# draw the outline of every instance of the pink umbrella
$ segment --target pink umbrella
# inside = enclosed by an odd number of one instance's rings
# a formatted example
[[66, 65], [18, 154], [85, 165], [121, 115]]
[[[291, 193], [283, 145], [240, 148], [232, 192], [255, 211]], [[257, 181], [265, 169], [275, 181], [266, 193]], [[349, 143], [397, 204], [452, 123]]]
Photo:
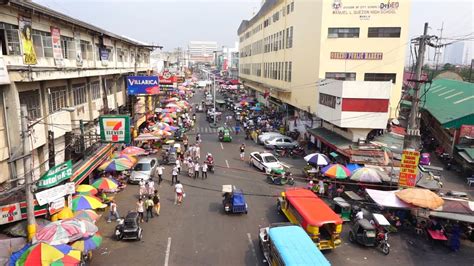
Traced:
[[179, 108], [179, 106], [175, 103], [169, 103], [164, 107], [169, 108]]
[[128, 146], [130, 147], [126, 147], [123, 151], [122, 149], [121, 154], [134, 155], [141, 155], [146, 154], [146, 151], [143, 149], [138, 147], [132, 146]]
[[173, 118], [169, 117], [165, 116], [167, 117], [163, 117], [162, 120], [162, 122], [164, 122], [172, 124], [174, 122]]
[[59, 221], [53, 222], [44, 227], [37, 231], [34, 238], [33, 243], [42, 242], [52, 245], [66, 244], [82, 238], [85, 231], [81, 224], [77, 223], [65, 223], [66, 220], [61, 220]]

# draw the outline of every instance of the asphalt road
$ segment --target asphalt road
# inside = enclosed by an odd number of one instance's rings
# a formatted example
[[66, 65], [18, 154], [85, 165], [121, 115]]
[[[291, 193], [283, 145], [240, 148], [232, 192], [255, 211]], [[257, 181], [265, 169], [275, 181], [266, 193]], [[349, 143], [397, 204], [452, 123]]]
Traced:
[[[91, 265], [265, 265], [258, 243], [258, 229], [274, 222], [286, 222], [285, 218], [276, 212], [276, 196], [285, 188], [265, 183], [265, 176], [247, 163], [239, 159], [239, 146], [244, 141], [247, 146], [246, 153], [256, 150], [263, 150], [263, 146], [257, 146], [249, 140], [245, 141], [243, 135], [235, 136], [231, 143], [222, 143], [218, 142], [216, 133], [205, 133], [213, 130], [203, 130], [208, 126], [203, 113], [197, 115], [197, 129], [202, 132], [201, 157], [210, 151], [215, 157], [216, 170], [214, 174], [210, 173], [207, 180], [194, 180], [186, 176], [184, 171], [179, 177], [184, 186], [186, 197], [182, 206], [174, 205], [174, 193], [170, 183], [172, 166], [166, 166], [164, 181], [159, 188], [161, 199], [161, 215], [152, 219], [147, 223], [143, 223], [144, 235], [142, 241], [117, 241], [112, 238], [116, 222], [106, 223], [104, 217], [98, 222], [104, 241], [102, 247], [94, 252]], [[342, 247], [330, 252], [325, 252], [325, 256], [334, 265], [474, 265], [474, 248], [464, 245], [460, 252], [453, 253], [441, 244], [432, 243], [423, 238], [407, 233], [390, 235], [391, 253], [387, 256], [373, 248], [367, 248], [351, 243], [346, 239], [349, 226], [345, 224]], [[232, 184], [244, 190], [249, 208], [248, 214], [238, 215], [230, 215], [223, 213], [221, 187], [225, 184]], [[120, 214], [124, 215], [129, 210], [135, 209], [139, 186], [129, 185], [126, 190], [118, 194], [116, 198]], [[290, 160], [283, 160], [294, 168], [294, 173], [298, 173], [304, 164], [303, 160]], [[200, 101], [203, 94], [197, 94], [195, 101]], [[304, 185], [298, 181], [296, 185]]]

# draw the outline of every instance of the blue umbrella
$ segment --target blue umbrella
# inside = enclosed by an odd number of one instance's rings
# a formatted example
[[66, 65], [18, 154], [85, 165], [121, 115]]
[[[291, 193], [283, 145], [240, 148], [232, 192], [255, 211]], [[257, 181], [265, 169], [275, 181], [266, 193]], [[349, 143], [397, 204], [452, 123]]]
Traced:
[[362, 168], [359, 164], [351, 163], [347, 164], [346, 163], [346, 168], [350, 170], [351, 174], [352, 173], [357, 170], [357, 169]]
[[304, 158], [305, 161], [312, 165], [320, 166], [324, 166], [329, 164], [331, 162], [329, 158], [326, 155], [318, 153], [315, 153], [307, 155]]
[[249, 109], [256, 111], [261, 111], [261, 108], [259, 107], [253, 107]]

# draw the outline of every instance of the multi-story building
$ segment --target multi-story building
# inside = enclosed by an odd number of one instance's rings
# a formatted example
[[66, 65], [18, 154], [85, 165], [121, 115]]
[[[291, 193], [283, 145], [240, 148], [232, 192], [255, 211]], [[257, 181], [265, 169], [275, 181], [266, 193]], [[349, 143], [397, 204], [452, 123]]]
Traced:
[[[410, 13], [410, 1], [397, 1], [374, 0], [360, 1], [356, 0], [312, 1], [288, 0], [266, 0], [258, 12], [251, 20], [243, 20], [238, 30], [240, 55], [240, 68], [239, 75], [245, 86], [255, 91], [258, 99], [262, 94], [269, 93], [270, 97], [266, 102], [282, 105], [314, 115], [332, 117], [327, 112], [320, 114], [318, 108], [320, 101], [320, 88], [329, 84], [331, 80], [358, 81], [353, 86], [343, 82], [337, 85], [345, 87], [344, 91], [350, 90], [357, 91], [359, 85], [364, 87], [364, 91], [370, 92], [371, 81], [388, 81], [391, 86], [382, 86], [375, 82], [376, 92], [382, 88], [388, 91], [389, 104], [383, 102], [389, 117], [396, 117], [401, 94], [406, 45], [408, 45], [408, 20]], [[372, 112], [369, 105], [356, 109], [362, 113]], [[357, 139], [360, 134], [346, 134], [349, 139]], [[375, 128], [365, 123], [367, 133]], [[334, 117], [335, 124], [346, 117]], [[343, 122], [343, 124], [358, 127], [358, 124]], [[344, 113], [338, 112], [333, 108], [336, 115]], [[381, 95], [386, 98], [387, 91]], [[365, 84], [359, 82], [369, 82]]]
[[215, 57], [214, 52], [218, 51], [218, 47], [217, 42], [211, 41], [190, 41], [188, 45], [188, 47], [189, 59], [191, 63], [211, 63], [214, 61]]
[[88, 163], [84, 153], [84, 148], [94, 155], [94, 161], [84, 167], [80, 166], [86, 175], [100, 163], [104, 150], [93, 151], [94, 147], [99, 146], [96, 129], [98, 117], [102, 114], [117, 112], [125, 105], [127, 98], [125, 76], [135, 73], [145, 73], [149, 68], [150, 47], [143, 43], [126, 38], [65, 15], [30, 1], [10, 0], [8, 5], [0, 5], [0, 43], [2, 54], [0, 62], [1, 76], [0, 83], [0, 183], [3, 191], [11, 187], [13, 180], [20, 180], [25, 176], [22, 155], [23, 150], [22, 143], [20, 115], [20, 106], [27, 105], [28, 127], [31, 134], [32, 166], [33, 180], [37, 179], [52, 166], [73, 158], [73, 163]]

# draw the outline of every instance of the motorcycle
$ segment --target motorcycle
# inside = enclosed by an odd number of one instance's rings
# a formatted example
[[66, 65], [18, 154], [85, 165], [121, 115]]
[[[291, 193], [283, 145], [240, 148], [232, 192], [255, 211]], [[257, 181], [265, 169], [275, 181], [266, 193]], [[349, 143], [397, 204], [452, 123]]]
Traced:
[[215, 173], [214, 172], [214, 163], [213, 159], [208, 159], [206, 162], [206, 163], [208, 167], [209, 172]]
[[379, 248], [384, 255], [388, 255], [390, 251], [390, 245], [388, 242], [388, 232], [384, 233], [379, 233], [377, 239], [377, 248]]
[[290, 148], [281, 147], [277, 146], [276, 145], [273, 154], [276, 157], [286, 157], [290, 156], [291, 150]]
[[297, 146], [290, 151], [290, 155], [292, 158], [299, 157], [303, 157], [307, 154], [306, 153], [303, 147], [299, 146]]

